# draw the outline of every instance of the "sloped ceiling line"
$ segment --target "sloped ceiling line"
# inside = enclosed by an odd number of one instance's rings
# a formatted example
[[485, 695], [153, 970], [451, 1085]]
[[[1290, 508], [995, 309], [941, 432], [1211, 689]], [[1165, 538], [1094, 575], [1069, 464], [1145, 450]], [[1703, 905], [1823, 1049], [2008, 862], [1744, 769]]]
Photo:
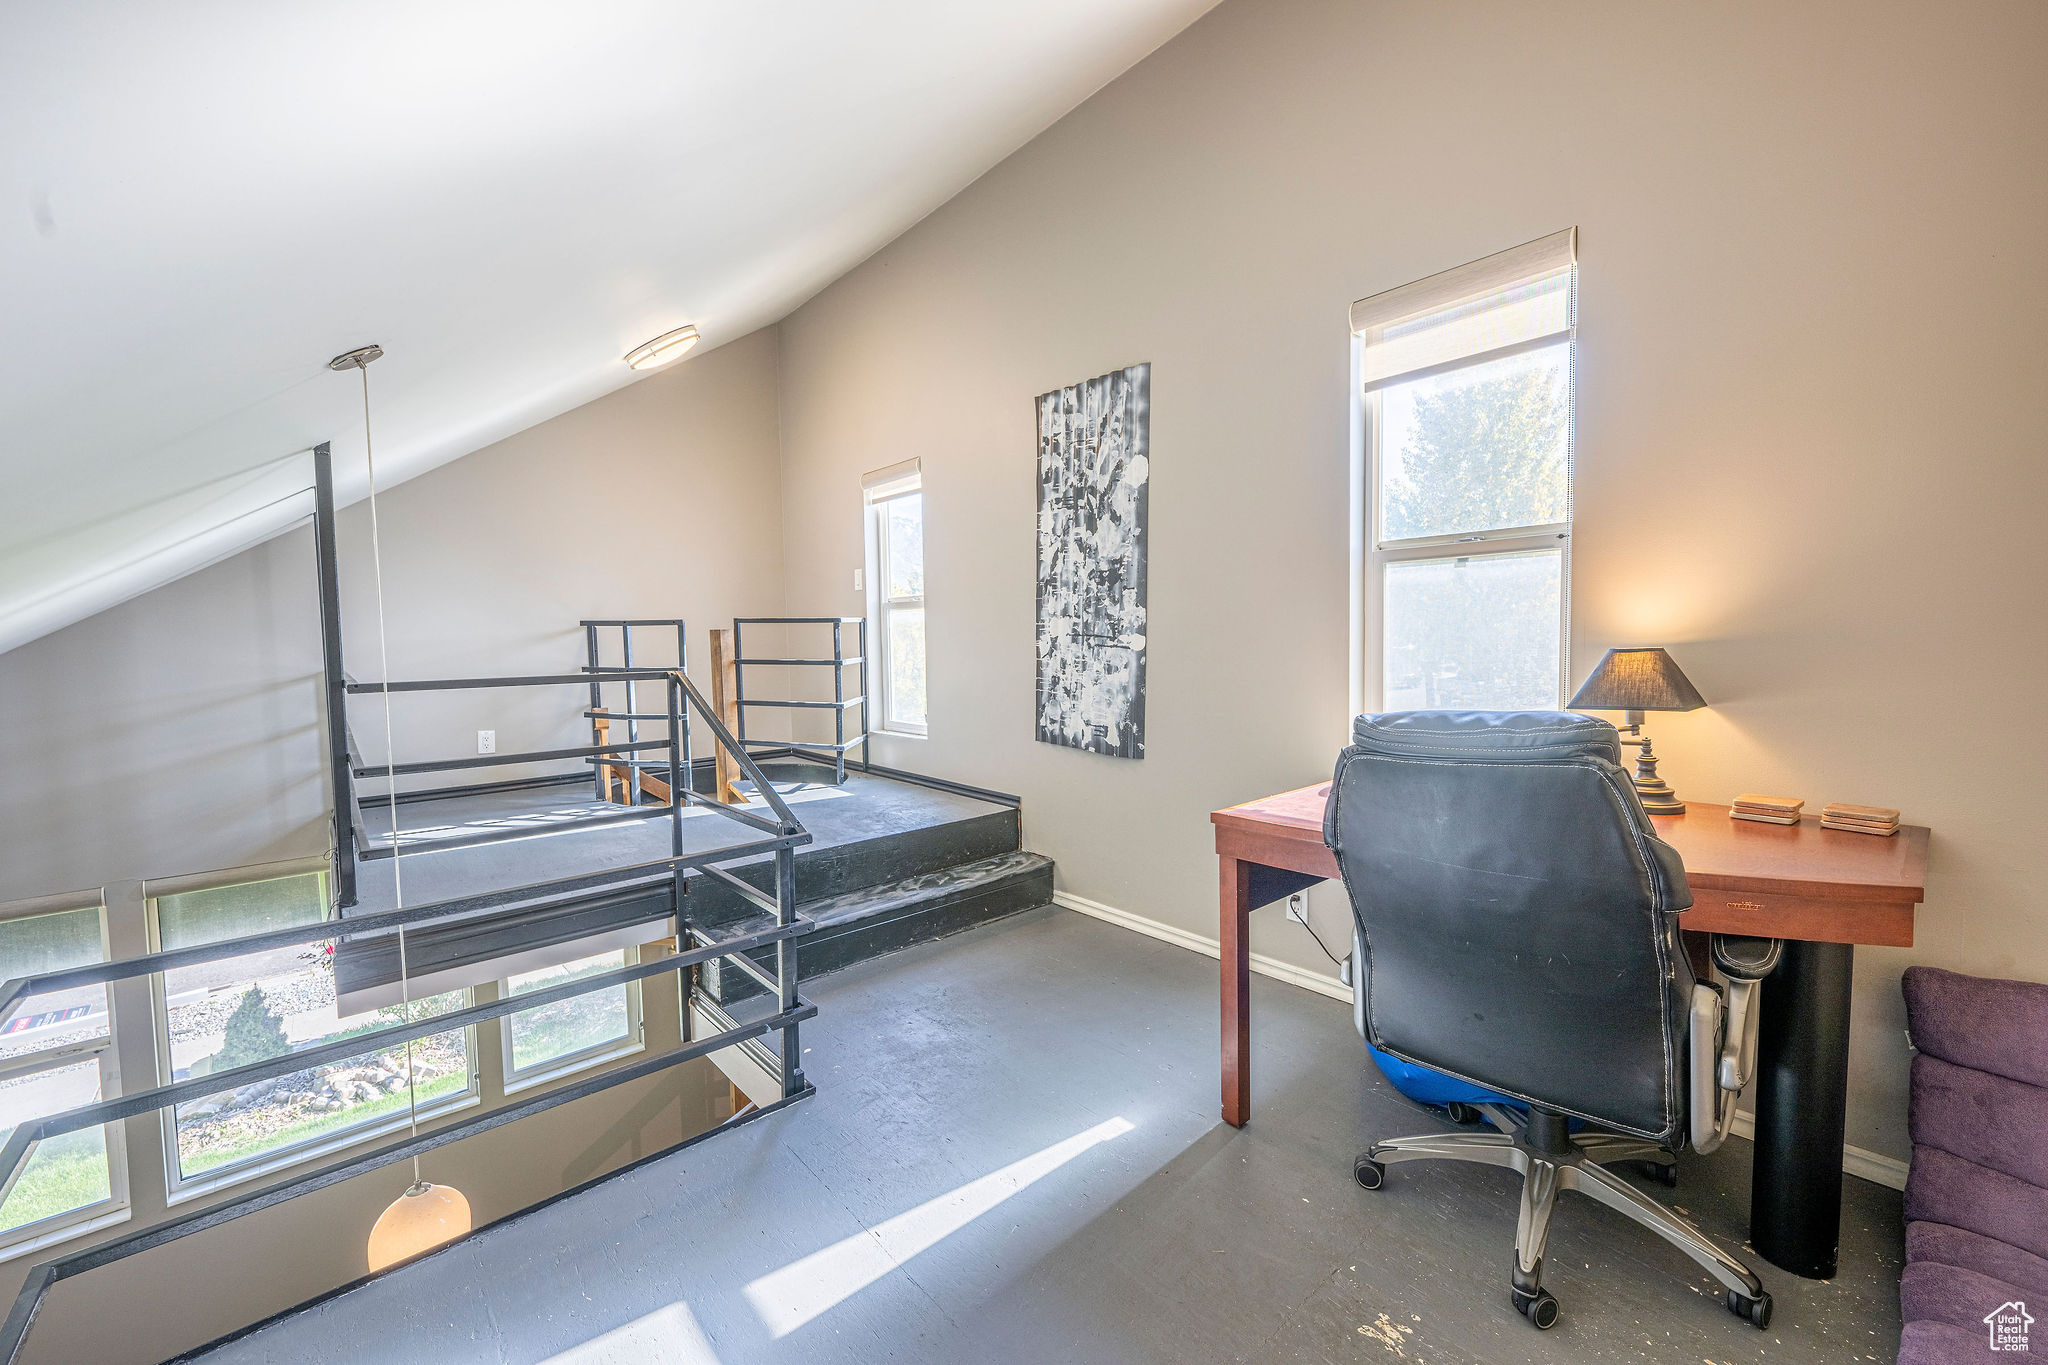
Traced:
[[625, 351], [684, 322], [700, 327], [704, 351], [774, 322], [929, 212], [1204, 12], [1214, 0], [1037, 0], [1030, 6], [961, 5], [955, 0], [622, 1], [569, 7], [546, 0], [368, 0], [343, 8], [233, 0], [200, 8], [78, 0], [0, 10], [0, 591], [2, 652], [273, 536], [307, 513], [309, 480], [248, 471], [292, 468], [276, 454], [332, 441], [343, 502], [362, 496], [360, 392], [325, 361], [373, 335], [391, 351], [378, 370], [379, 482], [394, 484], [629, 383]]

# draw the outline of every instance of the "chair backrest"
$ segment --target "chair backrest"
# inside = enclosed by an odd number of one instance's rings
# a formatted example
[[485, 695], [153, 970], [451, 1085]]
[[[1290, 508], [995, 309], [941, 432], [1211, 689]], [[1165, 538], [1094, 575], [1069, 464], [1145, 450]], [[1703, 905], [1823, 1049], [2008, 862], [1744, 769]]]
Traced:
[[1337, 855], [1366, 952], [1358, 967], [1368, 1038], [1383, 1051], [1539, 1105], [1657, 1140], [1675, 1140], [1684, 1121], [1686, 1034], [1693, 980], [1676, 921], [1692, 900], [1678, 854], [1658, 839], [1623, 768], [1616, 729], [1595, 717], [1559, 712], [1403, 712], [1359, 717], [1337, 765], [1326, 816], [1325, 840]]

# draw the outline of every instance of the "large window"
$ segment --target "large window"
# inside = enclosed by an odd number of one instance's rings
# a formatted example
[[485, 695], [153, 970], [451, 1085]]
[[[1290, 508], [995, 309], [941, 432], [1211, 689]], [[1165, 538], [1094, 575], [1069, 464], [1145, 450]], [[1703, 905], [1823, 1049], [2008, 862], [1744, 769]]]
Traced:
[[1574, 231], [1568, 231], [1354, 304], [1365, 448], [1364, 570], [1359, 630], [1364, 704], [1375, 709], [1553, 709], [1560, 705], [1567, 672], [1576, 267]]
[[878, 712], [883, 730], [919, 735], [927, 733], [926, 630], [924, 545], [924, 514], [918, 462], [912, 461], [867, 476], [863, 481], [868, 521], [867, 533], [872, 631], [870, 675], [878, 692]]
[[[640, 1046], [639, 988], [637, 982], [587, 991], [556, 1002], [505, 1016], [503, 1034], [507, 1077], [526, 1084], [616, 1056]], [[544, 969], [515, 974], [504, 982], [504, 994], [513, 997], [617, 970], [638, 960], [637, 950], [627, 949], [603, 953]]]
[[[402, 1044], [207, 1095], [177, 1107], [166, 1142], [173, 1185], [261, 1169], [294, 1155], [403, 1122], [415, 1088], [422, 1112], [440, 1111], [475, 1094], [469, 1032], [459, 1028], [415, 1040], [409, 1050]], [[316, 942], [167, 971], [158, 978], [159, 1058], [173, 1080], [203, 1076], [302, 1050], [310, 1046], [405, 1021], [405, 1007], [398, 1005], [345, 1016], [337, 1010], [334, 976], [327, 946]], [[309, 874], [157, 895], [152, 901], [158, 943], [165, 950], [215, 942], [276, 928], [321, 922], [328, 916], [324, 874]], [[426, 1018], [467, 1005], [468, 991], [453, 991], [411, 1003], [412, 1018]]]
[[[21, 1123], [96, 1103], [111, 1093], [111, 1033], [106, 987], [94, 985], [29, 997], [0, 1032], [0, 1142]], [[115, 1211], [125, 1200], [118, 1150], [109, 1153], [109, 1127], [98, 1126], [49, 1138], [37, 1146], [0, 1209], [0, 1244], [29, 1240]], [[0, 920], [0, 980], [59, 971], [104, 960], [103, 910], [97, 905]]]

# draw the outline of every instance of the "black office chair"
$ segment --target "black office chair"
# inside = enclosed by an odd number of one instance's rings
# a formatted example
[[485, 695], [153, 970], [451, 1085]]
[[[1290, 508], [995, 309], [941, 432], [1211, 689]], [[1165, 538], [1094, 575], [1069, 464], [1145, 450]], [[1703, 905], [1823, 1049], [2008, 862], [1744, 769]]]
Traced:
[[1387, 1164], [1439, 1158], [1510, 1167], [1524, 1176], [1510, 1299], [1538, 1329], [1556, 1322], [1558, 1302], [1541, 1284], [1543, 1257], [1556, 1194], [1574, 1189], [1646, 1226], [1698, 1262], [1725, 1287], [1729, 1310], [1764, 1329], [1773, 1303], [1755, 1274], [1685, 1221], [1603, 1166], [1623, 1162], [1669, 1163], [1685, 1142], [1709, 1152], [1723, 1140], [1755, 1059], [1758, 984], [1777, 964], [1776, 941], [1716, 937], [1712, 951], [1727, 988], [1697, 981], [1681, 942], [1679, 913], [1693, 902], [1677, 852], [1658, 839], [1621, 764], [1618, 734], [1607, 722], [1571, 713], [1406, 712], [1359, 717], [1337, 765], [1324, 828], [1355, 910], [1360, 1023], [1371, 1044], [1397, 1058], [1501, 1093], [1529, 1106], [1475, 1105], [1499, 1132], [1437, 1133], [1376, 1142], [1354, 1165], [1361, 1186], [1380, 1189]]

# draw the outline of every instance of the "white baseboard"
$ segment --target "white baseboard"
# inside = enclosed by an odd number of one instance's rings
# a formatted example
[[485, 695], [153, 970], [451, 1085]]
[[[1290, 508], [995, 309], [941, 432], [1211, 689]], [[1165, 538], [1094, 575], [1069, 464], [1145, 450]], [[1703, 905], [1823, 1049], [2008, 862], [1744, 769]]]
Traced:
[[[1220, 961], [1221, 951], [1218, 940], [1062, 891], [1055, 891], [1054, 903], [1083, 914], [1202, 954]], [[1253, 972], [1292, 984], [1349, 1004], [1353, 997], [1352, 989], [1334, 977], [1252, 952], [1249, 966]]]
[[[1220, 944], [1216, 939], [1062, 891], [1054, 891], [1054, 903], [1087, 916], [1221, 960]], [[1251, 971], [1350, 1004], [1353, 989], [1331, 976], [1255, 953], [1250, 955]], [[1845, 1143], [1843, 1161], [1844, 1173], [1903, 1191], [1908, 1170], [1908, 1163]], [[1754, 1121], [1752, 1113], [1738, 1110], [1730, 1130], [1732, 1134], [1753, 1141]]]
[[1845, 1143], [1843, 1166], [1845, 1173], [1900, 1191], [1905, 1190], [1909, 1169], [1909, 1163]]
[[[1847, 1174], [1898, 1190], [1904, 1190], [1909, 1167], [1907, 1163], [1863, 1148], [1845, 1144], [1843, 1151], [1843, 1170]], [[1754, 1141], [1754, 1114], [1746, 1110], [1738, 1110], [1730, 1126], [1731, 1135]]]

